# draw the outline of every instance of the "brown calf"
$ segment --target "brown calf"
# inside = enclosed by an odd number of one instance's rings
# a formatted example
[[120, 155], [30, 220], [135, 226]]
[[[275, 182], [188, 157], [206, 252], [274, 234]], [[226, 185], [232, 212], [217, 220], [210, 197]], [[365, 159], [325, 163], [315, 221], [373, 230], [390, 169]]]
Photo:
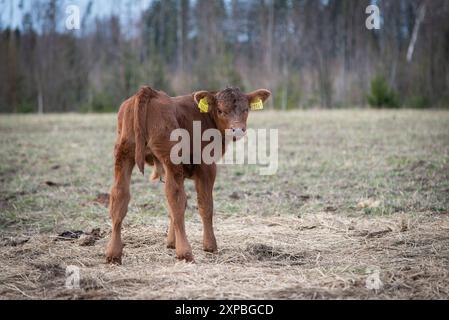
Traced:
[[[217, 129], [222, 133], [223, 154], [225, 150], [225, 130], [230, 129], [235, 132], [245, 133], [250, 103], [254, 101], [265, 101], [270, 95], [269, 90], [261, 89], [248, 94], [242, 93], [239, 89], [231, 88], [218, 92], [201, 91], [188, 96], [170, 97], [163, 92], [154, 90], [149, 87], [142, 87], [138, 93], [124, 102], [119, 110], [117, 136], [115, 147], [115, 180], [111, 192], [109, 208], [112, 224], [112, 234], [106, 251], [107, 263], [121, 263], [122, 252], [121, 225], [127, 211], [130, 198], [130, 180], [133, 169], [136, 164], [143, 175], [145, 163], [154, 166], [152, 180], [165, 175], [165, 191], [168, 204], [170, 221], [166, 247], [176, 249], [176, 258], [193, 261], [192, 251], [185, 232], [184, 215], [187, 201], [184, 189], [184, 178], [193, 179], [196, 187], [198, 207], [203, 223], [203, 250], [216, 253], [217, 247], [213, 229], [213, 189], [216, 173], [216, 163], [208, 165], [202, 162], [198, 164], [174, 164], [170, 158], [171, 148], [178, 142], [170, 140], [170, 135], [173, 130], [180, 128], [187, 130], [192, 137], [193, 121], [201, 121], [201, 132], [213, 128]], [[207, 112], [201, 112], [198, 103], [205, 98], [209, 107]], [[205, 148], [203, 142], [200, 149]]]

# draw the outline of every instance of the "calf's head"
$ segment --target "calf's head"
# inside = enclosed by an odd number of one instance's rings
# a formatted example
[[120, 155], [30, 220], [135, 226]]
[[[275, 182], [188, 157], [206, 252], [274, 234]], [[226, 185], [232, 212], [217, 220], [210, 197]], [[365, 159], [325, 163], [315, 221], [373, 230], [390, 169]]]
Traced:
[[271, 94], [269, 90], [263, 89], [257, 90], [248, 94], [243, 93], [237, 88], [228, 88], [222, 91], [218, 92], [201, 91], [194, 93], [194, 99], [202, 112], [207, 112], [211, 115], [220, 131], [223, 135], [226, 133], [233, 135], [234, 142], [246, 135], [248, 113], [252, 109], [251, 106], [260, 106], [264, 101], [268, 99]]

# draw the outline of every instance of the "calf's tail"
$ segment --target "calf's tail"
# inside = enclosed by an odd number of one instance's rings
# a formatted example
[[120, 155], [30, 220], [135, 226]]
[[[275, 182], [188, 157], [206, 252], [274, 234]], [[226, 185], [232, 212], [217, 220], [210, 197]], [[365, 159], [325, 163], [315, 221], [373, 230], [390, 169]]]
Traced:
[[135, 143], [135, 161], [141, 173], [144, 174], [145, 159], [146, 151], [146, 146], [148, 142], [147, 123], [147, 116], [150, 100], [158, 93], [151, 88], [147, 86], [143, 86], [138, 92], [135, 97], [134, 116], [134, 120], [133, 127], [134, 125]]

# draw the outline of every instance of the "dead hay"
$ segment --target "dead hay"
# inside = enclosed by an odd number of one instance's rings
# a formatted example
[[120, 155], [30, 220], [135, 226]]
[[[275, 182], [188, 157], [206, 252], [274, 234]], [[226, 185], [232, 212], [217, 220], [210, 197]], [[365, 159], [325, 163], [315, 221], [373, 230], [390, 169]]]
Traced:
[[[383, 299], [449, 299], [449, 216], [423, 214], [417, 217], [398, 215], [386, 217], [344, 217], [330, 213], [323, 213], [299, 218], [285, 216], [272, 218], [252, 217], [216, 219], [216, 231], [220, 249], [217, 255], [201, 252], [201, 224], [196, 218], [186, 223], [196, 259], [196, 265], [176, 261], [172, 250], [165, 248], [166, 219], [156, 218], [148, 226], [127, 226], [124, 231], [125, 253], [122, 266], [112, 266], [104, 264], [104, 249], [108, 237], [99, 239], [92, 247], [81, 246], [77, 241], [53, 241], [55, 235], [42, 235], [31, 237], [27, 242], [0, 241], [0, 298], [5, 299], [139, 299], [238, 299]], [[80, 267], [80, 289], [65, 289], [65, 269], [69, 264]], [[366, 281], [372, 272], [377, 272], [384, 286], [377, 290], [366, 289]]]

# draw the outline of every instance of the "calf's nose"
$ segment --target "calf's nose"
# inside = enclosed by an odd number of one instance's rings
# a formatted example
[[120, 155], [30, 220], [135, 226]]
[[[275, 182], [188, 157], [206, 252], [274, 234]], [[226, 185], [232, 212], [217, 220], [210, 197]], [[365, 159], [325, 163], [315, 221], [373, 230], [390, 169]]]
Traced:
[[232, 132], [233, 136], [237, 137], [241, 137], [245, 135], [246, 133], [246, 128], [242, 127], [235, 127], [231, 128], [232, 130]]

